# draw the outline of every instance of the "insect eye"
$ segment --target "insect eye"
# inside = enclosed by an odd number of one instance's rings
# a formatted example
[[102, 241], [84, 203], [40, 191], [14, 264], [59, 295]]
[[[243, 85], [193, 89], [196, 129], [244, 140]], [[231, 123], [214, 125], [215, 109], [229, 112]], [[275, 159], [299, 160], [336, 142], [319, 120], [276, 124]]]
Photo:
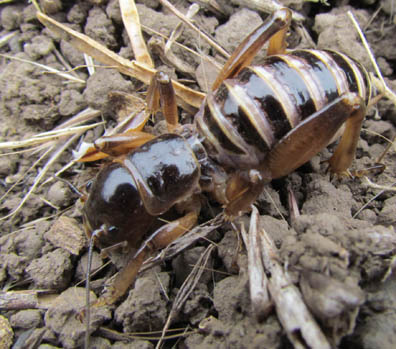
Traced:
[[86, 183], [85, 188], [88, 193], [89, 192], [92, 186], [93, 180], [90, 180]]
[[111, 234], [117, 234], [119, 230], [118, 228], [114, 226], [110, 226], [107, 230], [108, 233]]

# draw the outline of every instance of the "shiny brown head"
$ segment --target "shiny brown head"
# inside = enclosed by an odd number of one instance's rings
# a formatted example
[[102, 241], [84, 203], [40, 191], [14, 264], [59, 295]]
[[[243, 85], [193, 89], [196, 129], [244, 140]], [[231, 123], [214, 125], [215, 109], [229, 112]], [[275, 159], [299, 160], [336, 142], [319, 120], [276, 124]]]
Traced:
[[134, 179], [127, 169], [123, 167], [120, 163], [114, 162], [101, 170], [93, 182], [89, 191], [89, 195], [83, 209], [84, 224], [88, 237], [94, 230], [103, 229], [98, 239], [100, 247], [106, 247], [111, 246], [120, 242], [127, 241], [131, 246], [136, 246], [141, 242], [142, 238], [152, 224], [154, 217], [147, 213], [141, 198]]

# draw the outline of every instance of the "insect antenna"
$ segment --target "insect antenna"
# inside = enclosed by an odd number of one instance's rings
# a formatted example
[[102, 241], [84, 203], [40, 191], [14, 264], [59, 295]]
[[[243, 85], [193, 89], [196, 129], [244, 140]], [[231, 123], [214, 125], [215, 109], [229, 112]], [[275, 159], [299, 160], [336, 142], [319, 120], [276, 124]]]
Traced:
[[99, 234], [103, 232], [104, 228], [100, 226], [100, 228], [93, 231], [90, 237], [88, 253], [88, 259], [86, 271], [86, 298], [85, 317], [85, 321], [86, 327], [84, 347], [85, 349], [89, 349], [90, 335], [90, 282], [92, 262], [93, 248], [95, 239]]
[[57, 180], [62, 182], [68, 186], [71, 190], [72, 191], [76, 194], [81, 198], [85, 196], [86, 195], [82, 192], [69, 181], [56, 175], [53, 175], [52, 177]]

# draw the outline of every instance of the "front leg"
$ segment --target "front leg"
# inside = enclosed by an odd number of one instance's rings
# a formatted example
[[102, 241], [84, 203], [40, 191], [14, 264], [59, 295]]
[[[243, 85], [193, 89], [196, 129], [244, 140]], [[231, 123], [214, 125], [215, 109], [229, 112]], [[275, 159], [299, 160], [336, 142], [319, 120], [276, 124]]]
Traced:
[[271, 180], [267, 171], [260, 171], [253, 169], [250, 170], [238, 172], [233, 175], [227, 184], [226, 195], [228, 202], [225, 208], [225, 215], [230, 220], [244, 212], [250, 210], [251, 206], [263, 190], [265, 184]]
[[161, 72], [157, 72], [153, 76], [147, 92], [146, 101], [146, 109], [136, 116], [137, 121], [130, 127], [122, 133], [115, 134], [111, 136], [104, 136], [95, 141], [94, 144], [83, 143], [79, 151], [75, 155], [76, 159], [81, 162], [95, 161], [110, 156], [116, 157], [126, 154], [132, 150], [141, 146], [155, 137], [148, 133], [141, 131], [151, 115], [161, 109], [166, 121], [169, 132], [177, 132], [180, 126], [178, 115], [176, 98], [172, 81], [167, 75]]
[[184, 216], [161, 227], [153, 233], [150, 237], [145, 240], [139, 249], [129, 261], [127, 264], [116, 276], [113, 283], [99, 299], [94, 304], [94, 306], [112, 305], [121, 297], [125, 294], [128, 289], [134, 282], [143, 263], [152, 252], [163, 248], [192, 228], [197, 222], [198, 215], [195, 211], [188, 213]]

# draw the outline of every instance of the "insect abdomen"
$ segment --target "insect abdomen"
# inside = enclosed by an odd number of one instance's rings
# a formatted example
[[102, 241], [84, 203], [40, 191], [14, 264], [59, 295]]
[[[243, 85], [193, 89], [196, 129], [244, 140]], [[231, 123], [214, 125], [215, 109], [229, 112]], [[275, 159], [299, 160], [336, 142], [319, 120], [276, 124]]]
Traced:
[[341, 95], [347, 92], [356, 92], [367, 102], [370, 95], [368, 78], [364, 68], [347, 56], [333, 51], [305, 50], [296, 50], [288, 54], [268, 56], [263, 66], [250, 66], [242, 70], [236, 78], [225, 80], [218, 90], [208, 95], [207, 102], [197, 115], [196, 122], [199, 132], [204, 138], [204, 142], [209, 154], [221, 164], [233, 168], [248, 168], [257, 167], [263, 160], [270, 149], [288, 132], [302, 121]]

